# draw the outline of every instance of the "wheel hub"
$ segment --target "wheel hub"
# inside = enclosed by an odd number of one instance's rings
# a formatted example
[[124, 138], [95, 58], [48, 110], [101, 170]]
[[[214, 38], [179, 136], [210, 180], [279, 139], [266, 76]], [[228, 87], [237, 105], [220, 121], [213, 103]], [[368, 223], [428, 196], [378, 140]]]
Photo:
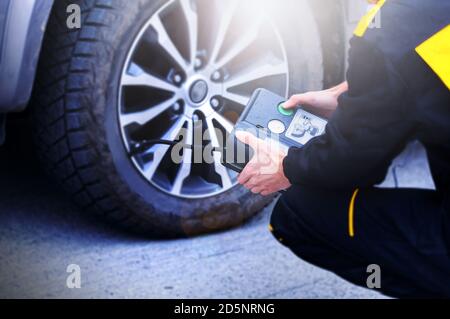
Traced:
[[189, 90], [189, 97], [191, 101], [195, 104], [198, 104], [204, 101], [208, 94], [208, 85], [206, 81], [204, 80], [196, 80], [191, 86]]

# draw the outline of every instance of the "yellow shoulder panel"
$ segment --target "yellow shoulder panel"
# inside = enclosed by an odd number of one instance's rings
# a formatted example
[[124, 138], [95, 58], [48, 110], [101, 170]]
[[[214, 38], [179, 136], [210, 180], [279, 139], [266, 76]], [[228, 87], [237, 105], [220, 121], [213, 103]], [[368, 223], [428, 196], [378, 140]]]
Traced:
[[450, 25], [449, 25], [443, 29], [424, 42], [418, 46], [415, 50], [430, 67], [441, 79], [450, 90]]
[[376, 16], [384, 4], [385, 4], [386, 0], [380, 0], [374, 7], [370, 9], [367, 13], [359, 22], [354, 32], [354, 35], [359, 37], [363, 37], [365, 33]]

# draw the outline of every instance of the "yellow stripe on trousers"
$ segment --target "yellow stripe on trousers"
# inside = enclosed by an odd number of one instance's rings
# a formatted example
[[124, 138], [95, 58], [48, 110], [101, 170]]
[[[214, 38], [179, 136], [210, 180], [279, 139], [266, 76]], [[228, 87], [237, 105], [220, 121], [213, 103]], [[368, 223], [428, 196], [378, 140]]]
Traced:
[[356, 189], [353, 194], [351, 199], [348, 211], [348, 229], [349, 235], [350, 237], [354, 237], [355, 233], [354, 232], [354, 211], [355, 201], [357, 196], [359, 192], [359, 189]]

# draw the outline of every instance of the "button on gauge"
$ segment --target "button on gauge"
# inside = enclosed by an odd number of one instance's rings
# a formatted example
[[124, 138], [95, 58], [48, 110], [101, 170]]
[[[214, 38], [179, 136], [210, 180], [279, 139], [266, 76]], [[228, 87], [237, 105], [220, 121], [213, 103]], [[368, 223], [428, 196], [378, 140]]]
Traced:
[[278, 112], [283, 115], [288, 116], [292, 116], [294, 114], [294, 110], [289, 109], [285, 109], [284, 107], [284, 103], [280, 103], [278, 106]]
[[268, 129], [273, 133], [277, 134], [281, 134], [285, 132], [286, 128], [285, 124], [282, 121], [278, 120], [271, 120], [268, 124]]

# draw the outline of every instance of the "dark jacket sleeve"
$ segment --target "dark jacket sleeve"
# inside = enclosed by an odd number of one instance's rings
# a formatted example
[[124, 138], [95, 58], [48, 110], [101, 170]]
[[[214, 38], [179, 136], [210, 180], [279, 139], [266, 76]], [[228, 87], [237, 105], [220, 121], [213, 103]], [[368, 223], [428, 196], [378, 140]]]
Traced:
[[407, 90], [402, 80], [395, 71], [395, 68], [375, 46], [369, 43], [362, 38], [352, 38], [349, 56], [349, 69], [347, 73], [347, 78], [350, 90], [339, 98], [339, 106], [327, 126], [325, 134], [312, 140], [302, 148], [291, 148], [283, 163], [285, 174], [292, 184], [306, 185], [336, 189], [366, 187], [382, 182], [392, 161], [403, 149], [414, 133], [413, 117], [408, 111], [408, 97]]

